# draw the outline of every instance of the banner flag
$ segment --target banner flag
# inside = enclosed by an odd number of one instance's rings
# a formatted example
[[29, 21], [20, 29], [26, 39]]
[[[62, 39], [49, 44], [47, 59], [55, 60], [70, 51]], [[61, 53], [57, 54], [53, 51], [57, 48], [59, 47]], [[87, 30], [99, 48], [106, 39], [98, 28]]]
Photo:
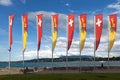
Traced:
[[85, 42], [86, 38], [87, 31], [86, 30], [87, 18], [86, 20], [87, 16], [86, 14], [81, 14], [79, 17], [80, 29], [80, 50], [81, 52], [84, 47]]
[[12, 30], [14, 17], [14, 14], [11, 14], [9, 17], [9, 50], [8, 48], [9, 52], [11, 51], [11, 47], [13, 42], [12, 37]]
[[70, 14], [69, 16], [68, 14], [68, 43], [67, 50], [69, 50], [71, 45], [74, 33], [74, 14]]
[[27, 50], [26, 49], [27, 42], [28, 32], [28, 14], [24, 14], [22, 17], [22, 32], [23, 44], [23, 51]]
[[102, 32], [103, 22], [103, 15], [101, 14], [99, 14], [95, 16], [95, 43], [96, 47], [95, 45], [95, 51], [96, 51], [99, 45]]
[[56, 15], [52, 15], [51, 19], [52, 17], [52, 52], [53, 52], [56, 45], [58, 33], [58, 14], [54, 14]]
[[116, 36], [117, 22], [117, 14], [111, 14], [113, 15], [109, 15], [108, 19], [109, 17], [109, 52], [113, 46]]
[[37, 49], [39, 52], [41, 42], [42, 34], [42, 20], [43, 14], [39, 14], [38, 16], [37, 14], [37, 41], [38, 49]]

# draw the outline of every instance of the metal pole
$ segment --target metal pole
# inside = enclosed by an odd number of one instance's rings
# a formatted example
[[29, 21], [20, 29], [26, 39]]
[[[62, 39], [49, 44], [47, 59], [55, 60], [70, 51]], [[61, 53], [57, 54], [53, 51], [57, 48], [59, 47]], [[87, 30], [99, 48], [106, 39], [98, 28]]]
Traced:
[[[25, 75], [25, 71], [24, 60], [24, 55], [25, 49], [23, 49], [23, 72]], [[22, 26], [22, 47], [23, 45], [24, 40], [23, 42], [24, 37], [23, 39], [24, 30], [24, 27]], [[23, 25], [23, 16], [21, 17], [22, 19], [22, 23]]]
[[25, 69], [24, 62], [24, 50], [23, 52], [23, 73], [25, 73]]
[[[39, 50], [37, 50], [37, 61], [39, 65]], [[39, 72], [39, 67], [37, 71]]]
[[68, 49], [66, 52], [66, 73], [68, 70]]
[[52, 73], [53, 71], [53, 67], [54, 69], [53, 64], [53, 49], [52, 52]]
[[[109, 48], [109, 24], [108, 27], [108, 71], [109, 69], [109, 51], [110, 53]], [[108, 20], [109, 22], [109, 18], [108, 16]]]
[[[10, 54], [11, 50], [11, 46], [9, 42], [10, 41], [10, 33], [9, 34], [8, 32], [9, 37], [9, 41], [8, 40], [9, 46], [8, 52], [9, 54], [9, 60], [8, 64], [9, 70], [9, 74], [11, 74], [11, 63], [10, 65], [11, 59], [11, 52]], [[9, 17], [9, 23], [10, 21], [10, 15]], [[9, 32], [10, 32], [10, 25], [9, 27]]]
[[68, 15], [66, 20], [67, 22], [66, 26], [67, 24], [66, 31], [66, 38], [67, 36], [66, 40], [67, 38], [66, 43], [66, 73], [68, 70], [68, 19], [67, 21], [68, 17]]
[[95, 49], [94, 51], [94, 72], [96, 67], [95, 62]]
[[108, 71], [110, 67], [109, 62], [109, 49], [108, 52]]
[[11, 74], [11, 54], [9, 50], [9, 74]]
[[[52, 57], [51, 61], [52, 71], [53, 73], [53, 39], [52, 42], [52, 50], [51, 48], [52, 53]], [[52, 28], [51, 29], [51, 33], [53, 30], [53, 25], [51, 23]], [[51, 15], [51, 20], [53, 24], [53, 22], [52, 17]], [[53, 37], [53, 32], [52, 34], [52, 39]]]
[[95, 24], [95, 17], [94, 15], [94, 72], [95, 70], [95, 66], [96, 68], [95, 62], [95, 58], [96, 46], [96, 40], [95, 42], [96, 38], [95, 37], [96, 37], [95, 33], [96, 35], [95, 27], [96, 29]]
[[[79, 72], [81, 72], [81, 66], [82, 68], [81, 63], [81, 38], [80, 40], [81, 35], [79, 38], [80, 39], [79, 46], [80, 55], [79, 59], [80, 57], [79, 62]], [[79, 26], [79, 33], [81, 30], [81, 26]], [[78, 16], [78, 21], [80, 21], [79, 17]], [[80, 24], [80, 23], [79, 22], [79, 24]]]
[[37, 59], [39, 63], [39, 51], [37, 49]]
[[82, 62], [81, 57], [81, 49], [80, 52], [80, 56], [79, 67], [79, 72], [81, 72], [82, 67], [81, 64], [81, 60]]
[[[36, 19], [37, 31], [37, 43], [38, 45], [38, 17], [36, 15]], [[37, 60], [39, 63], [39, 50], [37, 48]], [[37, 46], [37, 47], [38, 47], [39, 46]]]

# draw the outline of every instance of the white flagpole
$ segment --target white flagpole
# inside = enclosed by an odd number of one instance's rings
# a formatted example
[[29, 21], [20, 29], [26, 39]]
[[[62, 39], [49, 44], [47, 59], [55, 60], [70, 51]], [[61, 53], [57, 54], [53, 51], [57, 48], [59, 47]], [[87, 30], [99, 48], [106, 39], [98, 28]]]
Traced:
[[9, 53], [9, 74], [11, 74], [11, 55], [10, 51], [8, 51]]
[[80, 52], [80, 56], [79, 67], [79, 72], [83, 72], [80, 70], [82, 69], [81, 62], [82, 61], [81, 58], [81, 49]]
[[54, 69], [53, 64], [53, 49], [52, 52], [52, 73], [53, 71], [53, 67]]
[[37, 59], [39, 63], [39, 51], [37, 49]]
[[94, 72], [95, 70], [95, 66], [96, 68], [95, 61], [95, 57], [96, 57], [95, 53], [96, 49], [95, 51], [96, 47], [96, 41], [95, 40], [96, 40], [95, 36], [96, 38], [95, 33], [96, 35], [95, 27], [96, 29], [95, 22], [95, 15], [94, 17]]
[[96, 55], [95, 54], [95, 49], [94, 52], [94, 72], [96, 67], [95, 63], [95, 59]]
[[[24, 61], [24, 51], [26, 50], [23, 50], [23, 73], [25, 73]], [[22, 39], [23, 37], [23, 24], [22, 26]], [[23, 16], [21, 17], [22, 19], [22, 25], [23, 23]], [[22, 47], [23, 45], [23, 38], [22, 40]]]
[[109, 47], [108, 50], [108, 71], [110, 67], [109, 62]]
[[[53, 41], [52, 42], [52, 50], [51, 48], [52, 53], [52, 57], [51, 61], [52, 61], [51, 65], [52, 67], [52, 73], [53, 71]], [[52, 39], [53, 39], [53, 35], [52, 30], [53, 32], [53, 27], [52, 23], [53, 24], [52, 15], [51, 18], [52, 24], [51, 25], [52, 25], [51, 32], [52, 34]]]
[[23, 52], [23, 73], [25, 73], [25, 69], [24, 62], [24, 50]]
[[[38, 17], [36, 15], [36, 19], [37, 31], [37, 43], [38, 45]], [[37, 48], [37, 60], [39, 63], [39, 50]], [[37, 47], [38, 47], [39, 46], [37, 46]]]
[[[8, 64], [9, 68], [9, 74], [11, 74], [11, 52], [10, 54], [11, 48], [10, 43], [9, 45], [9, 49], [8, 50], [9, 56], [9, 60]], [[10, 40], [10, 35], [8, 32], [9, 38], [8, 44]], [[9, 17], [9, 23], [10, 21], [10, 15]], [[9, 31], [10, 33], [10, 25], [9, 27]]]
[[[108, 71], [109, 69], [109, 52], [110, 54], [109, 47], [109, 21], [108, 24]], [[108, 22], [109, 20], [109, 15], [108, 17]]]
[[[81, 47], [80, 43], [81, 45], [81, 41], [80, 39], [79, 46], [80, 55], [79, 59], [80, 57], [79, 62], [79, 72], [81, 72], [81, 67], [82, 69], [81, 62]], [[81, 29], [81, 24], [79, 27], [79, 33]], [[78, 18], [79, 23], [80, 21], [79, 16]], [[81, 37], [80, 35], [79, 39]]]
[[[66, 73], [68, 70], [68, 25], [67, 25], [66, 30], [66, 40], [67, 38], [66, 43]], [[67, 17], [66, 21], [67, 19], [67, 24], [68, 24], [68, 15]]]
[[68, 50], [66, 50], [66, 71], [68, 71]]

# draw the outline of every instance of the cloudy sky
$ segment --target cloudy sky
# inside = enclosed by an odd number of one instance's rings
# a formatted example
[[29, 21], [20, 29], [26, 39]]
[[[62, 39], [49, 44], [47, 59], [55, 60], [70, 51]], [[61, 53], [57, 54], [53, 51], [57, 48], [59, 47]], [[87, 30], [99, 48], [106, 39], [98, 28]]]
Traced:
[[96, 53], [96, 56], [103, 57], [107, 57], [108, 53], [107, 54], [108, 48], [108, 23], [107, 16], [110, 14], [117, 13], [118, 15], [118, 19], [117, 36], [113, 47], [110, 53], [110, 56], [120, 56], [120, 34], [119, 36], [120, 30], [120, 25], [119, 21], [120, 21], [119, 17], [120, 9], [120, 0], [91, 0], [93, 1], [87, 0], [0, 0], [0, 61], [7, 61], [8, 59], [8, 16], [13, 13], [15, 15], [13, 29], [13, 42], [11, 54], [12, 61], [18, 60], [22, 60], [22, 33], [21, 16], [26, 12], [29, 16], [29, 20], [28, 39], [27, 48], [25, 54], [25, 59], [32, 59], [37, 58], [36, 53], [37, 47], [36, 24], [35, 19], [36, 15], [42, 13], [43, 15], [43, 35], [41, 45], [40, 54], [40, 58], [50, 58], [52, 53], [51, 52], [51, 45], [52, 47], [51, 38], [51, 15], [57, 13], [59, 14], [59, 26], [58, 37], [56, 47], [54, 53], [54, 57], [57, 58], [57, 57], [66, 55], [66, 42], [67, 40], [66, 35], [67, 15], [73, 13], [75, 14], [75, 31], [73, 41], [68, 55], [79, 55], [79, 29], [78, 16], [83, 13], [87, 13], [87, 36], [85, 44], [85, 47], [82, 52], [82, 55], [89, 55], [93, 56], [94, 55], [93, 50], [94, 52], [94, 27], [93, 23], [94, 15], [98, 14], [100, 13], [104, 15], [104, 23], [101, 40], [100, 44]]

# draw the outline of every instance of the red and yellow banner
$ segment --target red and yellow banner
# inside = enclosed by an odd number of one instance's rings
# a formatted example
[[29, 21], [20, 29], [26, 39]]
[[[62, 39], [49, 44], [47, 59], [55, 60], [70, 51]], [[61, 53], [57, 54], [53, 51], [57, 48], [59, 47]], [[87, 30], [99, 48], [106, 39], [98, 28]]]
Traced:
[[52, 52], [53, 52], [56, 45], [58, 32], [58, 14], [54, 14], [56, 15], [52, 15]]
[[39, 52], [41, 42], [42, 34], [42, 20], [43, 14], [39, 14], [38, 16], [37, 14], [37, 41], [38, 49], [37, 49]]
[[81, 52], [84, 47], [85, 42], [86, 38], [87, 30], [86, 32], [86, 28], [87, 18], [86, 20], [87, 16], [86, 14], [81, 14], [79, 17], [80, 29], [80, 50]]
[[68, 43], [67, 50], [69, 50], [71, 45], [74, 33], [74, 14], [70, 14], [69, 16], [68, 14]]
[[9, 49], [7, 50], [11, 51], [11, 46], [13, 42], [12, 37], [12, 30], [14, 17], [14, 14], [11, 14], [9, 17]]
[[99, 14], [95, 16], [95, 43], [96, 47], [95, 45], [95, 51], [96, 51], [99, 45], [102, 32], [103, 22], [103, 15], [101, 14]]
[[116, 36], [117, 22], [117, 14], [113, 14], [108, 16], [109, 20], [109, 28], [108, 26], [109, 30], [109, 51], [110, 51], [114, 43]]
[[23, 51], [27, 50], [26, 49], [27, 42], [28, 32], [28, 14], [24, 14], [22, 17], [22, 32], [23, 44]]

